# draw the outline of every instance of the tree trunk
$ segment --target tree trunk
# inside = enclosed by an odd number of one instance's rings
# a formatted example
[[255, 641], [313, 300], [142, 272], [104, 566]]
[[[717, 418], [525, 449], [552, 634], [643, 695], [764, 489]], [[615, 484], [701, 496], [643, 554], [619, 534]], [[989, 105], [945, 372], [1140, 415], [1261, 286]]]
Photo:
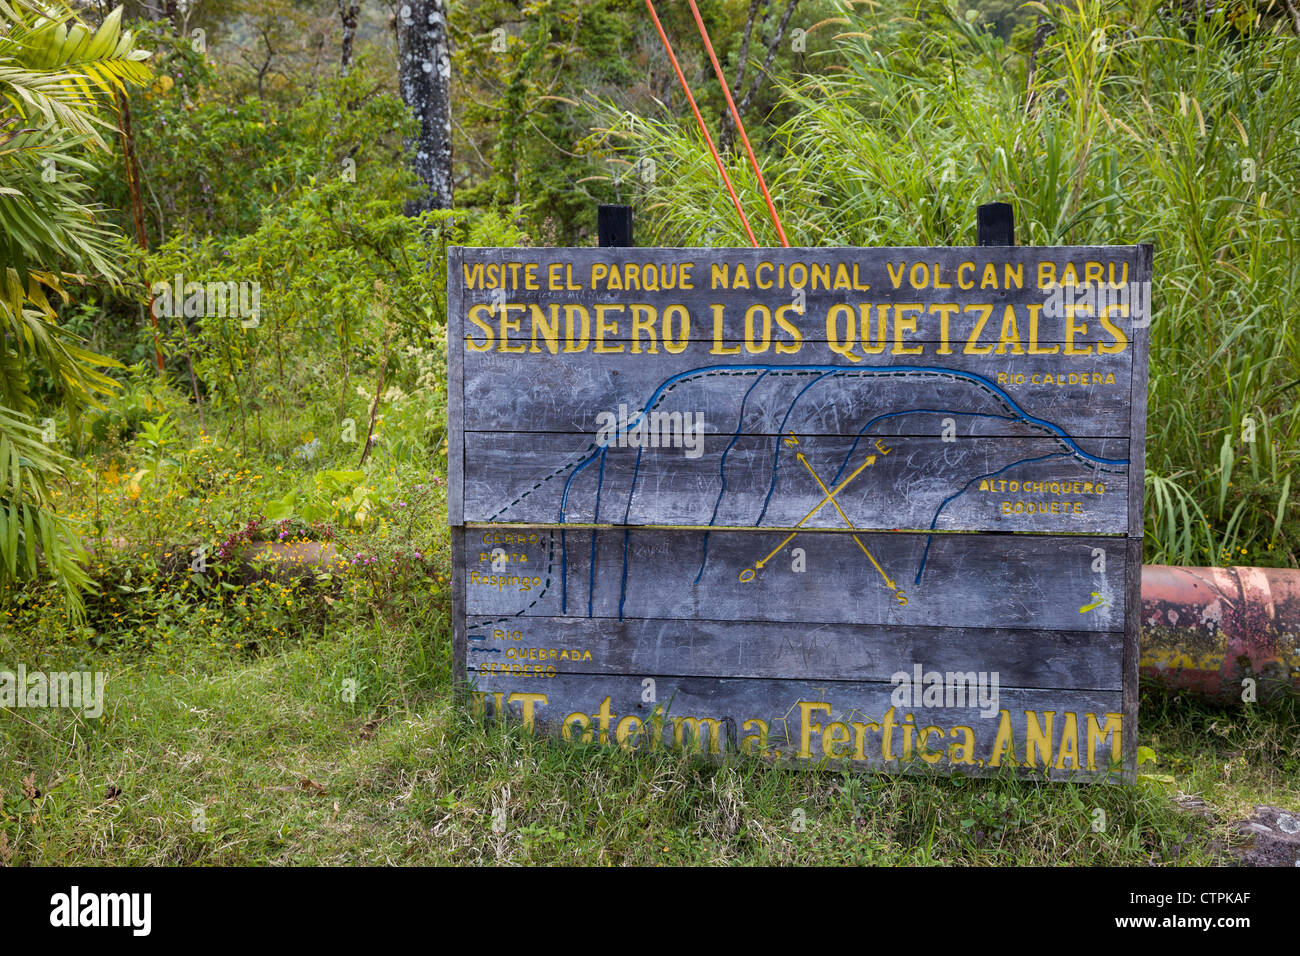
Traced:
[[[734, 87], [734, 96], [740, 96], [747, 70], [749, 49], [753, 34], [760, 4], [763, 0], [751, 0], [751, 5], [748, 14], [742, 42], [738, 58], [738, 72]], [[764, 20], [768, 16], [765, 11]]]
[[1035, 82], [1037, 67], [1037, 57], [1048, 36], [1054, 31], [1051, 22], [1040, 13], [1037, 17], [1032, 47], [1028, 61], [1026, 73], [1026, 96], [1025, 103], [1027, 112], [1033, 108], [1037, 93]]
[[355, 0], [337, 0], [343, 33], [342, 37], [340, 61], [341, 65], [341, 75], [346, 76], [349, 71], [353, 57], [353, 46], [359, 13], [359, 2]]
[[[742, 115], [746, 112], [764, 79], [769, 75], [776, 55], [792, 16], [800, 0], [790, 0], [779, 23], [774, 37], [768, 46], [767, 55], [761, 70], [754, 80], [741, 102], [737, 106], [738, 110]], [[739, 84], [736, 92], [739, 93]]]
[[[129, 103], [125, 92], [119, 92], [117, 96], [119, 111], [119, 128], [138, 247], [148, 252], [148, 243], [140, 184], [140, 170], [134, 144]], [[161, 374], [164, 370], [164, 360], [161, 350], [159, 328], [151, 294], [149, 314], [153, 328], [156, 370]]]
[[403, 99], [419, 124], [417, 138], [413, 145], [415, 171], [424, 187], [424, 196], [407, 205], [407, 215], [417, 215], [427, 210], [452, 208], [453, 198], [451, 127], [450, 64], [447, 40], [446, 0], [410, 0], [401, 4], [396, 17], [398, 48], [399, 85]]
[[1298, 35], [1300, 35], [1300, 11], [1292, 0], [1285, 0], [1285, 4], [1293, 19], [1293, 27]]
[[[770, 16], [776, 5], [776, 0], [768, 0], [759, 17], [759, 0], [753, 0], [750, 8], [741, 49], [737, 77], [733, 92], [737, 110], [742, 120], [764, 80], [768, 75], [792, 16], [800, 0], [789, 0], [771, 41], [764, 36]], [[759, 33], [759, 45], [766, 47], [766, 56], [762, 67], [754, 78], [747, 92], [743, 91], [750, 45], [755, 28]], [[720, 126], [720, 143], [723, 149], [731, 149], [737, 129], [729, 110], [722, 114]]]

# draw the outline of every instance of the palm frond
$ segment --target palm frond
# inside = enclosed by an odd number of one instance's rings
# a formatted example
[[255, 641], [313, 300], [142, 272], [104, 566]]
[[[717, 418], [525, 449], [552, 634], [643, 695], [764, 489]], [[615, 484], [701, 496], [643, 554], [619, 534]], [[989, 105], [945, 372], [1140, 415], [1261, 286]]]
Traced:
[[43, 367], [64, 401], [72, 422], [83, 407], [97, 405], [116, 385], [102, 370], [116, 362], [85, 349], [78, 338], [60, 325], [49, 292], [66, 301], [65, 283], [92, 275], [117, 283], [122, 270], [114, 251], [117, 235], [101, 220], [83, 176], [94, 169], [86, 150], [108, 149], [100, 130], [113, 128], [105, 109], [126, 86], [149, 79], [148, 54], [134, 48], [130, 33], [122, 30], [120, 7], [93, 28], [80, 21], [66, 3], [36, 3], [31, 0], [0, 0], [0, 585], [27, 581], [44, 573], [64, 587], [72, 614], [81, 612], [80, 591], [91, 585], [82, 563], [84, 553], [69, 521], [56, 513], [45, 483], [61, 473], [63, 458], [43, 442], [33, 422], [36, 411], [28, 370], [35, 365]]
[[125, 89], [128, 83], [142, 83], [152, 75], [144, 61], [150, 54], [132, 48], [130, 32], [121, 30], [121, 7], [106, 17], [97, 31], [73, 19], [71, 11], [60, 17], [49, 17], [44, 10], [23, 0], [0, 5], [0, 95], [16, 115], [27, 121], [39, 120], [45, 125], [55, 124], [89, 138], [96, 147], [106, 148], [97, 128], [108, 124], [97, 113], [102, 101]]

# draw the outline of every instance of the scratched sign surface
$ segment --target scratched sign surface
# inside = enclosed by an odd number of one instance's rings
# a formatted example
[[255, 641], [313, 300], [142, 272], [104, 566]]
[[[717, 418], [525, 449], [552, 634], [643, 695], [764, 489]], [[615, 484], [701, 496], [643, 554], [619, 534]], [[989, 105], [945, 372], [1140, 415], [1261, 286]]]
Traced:
[[455, 663], [475, 709], [572, 740], [635, 749], [683, 748], [876, 769], [1022, 773], [1100, 778], [1133, 774], [1151, 250], [1148, 246], [1060, 247], [760, 249], [454, 249], [449, 253], [449, 465], [454, 556]]

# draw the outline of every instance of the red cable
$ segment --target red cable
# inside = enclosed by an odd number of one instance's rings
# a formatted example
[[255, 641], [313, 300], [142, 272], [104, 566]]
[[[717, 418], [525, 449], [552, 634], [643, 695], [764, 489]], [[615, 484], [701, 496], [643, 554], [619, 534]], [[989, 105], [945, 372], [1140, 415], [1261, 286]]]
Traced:
[[773, 221], [783, 246], [790, 247], [755, 156], [735, 105], [727, 82], [717, 58], [695, 0], [688, 0], [717, 77], [759, 183]]
[[656, 12], [652, 0], [646, 0], [646, 4], [687, 99], [721, 176], [746, 232], [753, 246], [758, 247], [759, 243], [741, 206], [735, 190], [701, 115], [687, 82]]

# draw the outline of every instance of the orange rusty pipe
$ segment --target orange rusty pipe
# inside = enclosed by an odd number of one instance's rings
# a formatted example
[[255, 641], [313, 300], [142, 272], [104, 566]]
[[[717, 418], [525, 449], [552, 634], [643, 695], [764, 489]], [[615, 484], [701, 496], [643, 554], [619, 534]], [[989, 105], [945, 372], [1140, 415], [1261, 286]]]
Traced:
[[1140, 672], [1143, 682], [1174, 690], [1184, 690], [1225, 703], [1242, 703], [1245, 678], [1255, 679], [1258, 699], [1262, 701], [1287, 693], [1300, 693], [1300, 570], [1240, 567], [1216, 568], [1145, 565], [1142, 570]]

